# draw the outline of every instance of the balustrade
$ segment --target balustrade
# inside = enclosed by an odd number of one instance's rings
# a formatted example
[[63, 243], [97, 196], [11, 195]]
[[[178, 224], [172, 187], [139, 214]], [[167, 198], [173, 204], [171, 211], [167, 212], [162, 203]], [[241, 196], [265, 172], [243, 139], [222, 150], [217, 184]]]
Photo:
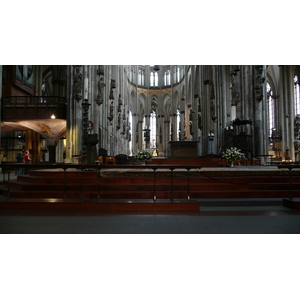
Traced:
[[[186, 199], [190, 202], [190, 173], [191, 169], [201, 169], [201, 166], [181, 165], [148, 165], [114, 165], [74, 164], [10, 164], [0, 165], [3, 170], [3, 180], [7, 185], [7, 201], [11, 200], [10, 199], [10, 194], [11, 178], [10, 174], [11, 170], [19, 168], [23, 168], [35, 170], [40, 170], [55, 169], [62, 170], [63, 174], [63, 199], [65, 203], [67, 196], [67, 184], [68, 186], [67, 177], [67, 169], [77, 169], [81, 172], [80, 181], [80, 201], [82, 202], [84, 199], [84, 176], [85, 172], [95, 171], [97, 175], [97, 196], [98, 202], [100, 201], [101, 185], [100, 183], [101, 179], [101, 171], [109, 169], [132, 170], [137, 169], [146, 169], [150, 172], [153, 171], [153, 201], [156, 202], [157, 198], [157, 170], [170, 170], [170, 201], [173, 202], [174, 198], [174, 183], [173, 185], [174, 170], [186, 170], [187, 186], [187, 194]], [[7, 181], [5, 175], [7, 172]]]

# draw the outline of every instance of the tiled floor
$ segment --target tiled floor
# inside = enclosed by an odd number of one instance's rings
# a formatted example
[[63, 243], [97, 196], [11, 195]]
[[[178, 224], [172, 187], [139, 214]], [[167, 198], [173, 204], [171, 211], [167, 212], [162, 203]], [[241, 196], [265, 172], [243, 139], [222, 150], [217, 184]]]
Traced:
[[[202, 206], [200, 212], [194, 213], [106, 213], [94, 211], [0, 211], [0, 239], [2, 246], [0, 251], [2, 259], [1, 268], [4, 275], [2, 294], [6, 295], [5, 299], [22, 298], [26, 292], [34, 299], [40, 299], [40, 295], [47, 291], [47, 298], [56, 299], [58, 294], [56, 287], [60, 287], [59, 294], [74, 299], [91, 299], [98, 295], [106, 299], [145, 299], [161, 298], [174, 299], [192, 299], [201, 297], [205, 299], [241, 299], [241, 294], [248, 299], [298, 299], [298, 277], [299, 264], [297, 254], [299, 249], [300, 211], [287, 208], [274, 202], [265, 206], [240, 206]], [[49, 289], [49, 282], [55, 281], [54, 288]], [[22, 287], [16, 290], [16, 282]]]
[[300, 234], [300, 211], [278, 206], [248, 207], [203, 207], [199, 213], [121, 213], [114, 212], [110, 213], [83, 211], [0, 211], [0, 233], [3, 234]]

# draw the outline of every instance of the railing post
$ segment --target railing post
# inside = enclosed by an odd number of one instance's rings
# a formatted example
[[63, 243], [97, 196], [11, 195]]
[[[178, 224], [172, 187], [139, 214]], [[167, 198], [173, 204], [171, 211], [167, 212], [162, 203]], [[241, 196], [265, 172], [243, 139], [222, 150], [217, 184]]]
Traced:
[[292, 172], [292, 167], [289, 167], [289, 181], [290, 181], [289, 185], [290, 189], [289, 194], [289, 199], [292, 200], [293, 200], [292, 187], [292, 182], [291, 178]]
[[156, 173], [157, 167], [154, 167], [152, 168], [154, 172], [153, 171], [154, 181], [154, 189], [153, 200], [155, 203], [157, 199], [156, 192]]
[[100, 165], [97, 172], [98, 176], [98, 196], [97, 197], [99, 203], [100, 201], [100, 179], [101, 173], [101, 169]]
[[64, 173], [64, 196], [63, 197], [65, 203], [66, 201], [66, 171], [67, 167], [63, 167]]
[[171, 188], [170, 201], [173, 202], [173, 172], [175, 168], [172, 167], [170, 168], [171, 172]]
[[8, 168], [8, 183], [7, 188], [8, 186], [7, 195], [7, 201], [10, 201], [10, 171]]
[[185, 169], [187, 169], [187, 173], [188, 183], [188, 193], [187, 200], [190, 201], [190, 180], [189, 182], [190, 176], [190, 169], [192, 168], [188, 167]]
[[80, 199], [82, 203], [83, 201], [83, 181], [84, 181], [83, 177], [83, 173], [84, 167], [81, 167], [81, 190]]

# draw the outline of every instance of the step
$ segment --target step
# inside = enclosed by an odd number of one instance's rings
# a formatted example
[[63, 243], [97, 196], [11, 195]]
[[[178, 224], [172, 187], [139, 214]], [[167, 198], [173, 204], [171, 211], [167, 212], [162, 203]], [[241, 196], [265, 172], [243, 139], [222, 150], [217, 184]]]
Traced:
[[[190, 199], [215, 198], [229, 198], [227, 199], [236, 198], [274, 198], [279, 197], [283, 198], [289, 196], [289, 191], [278, 190], [246, 191], [239, 190], [231, 191], [192, 191], [190, 193]], [[24, 191], [10, 190], [10, 198], [59, 198], [63, 199], [64, 197], [78, 199], [82, 197], [88, 199], [94, 199], [98, 198], [98, 191], [66, 191], [66, 194], [62, 191]], [[155, 192], [150, 190], [148, 191], [131, 191], [127, 192], [123, 191], [100, 191], [99, 195], [101, 199], [115, 199], [119, 198], [128, 199], [152, 199]], [[173, 193], [173, 199], [187, 199], [188, 193], [186, 190], [175, 190], [172, 194], [170, 190], [163, 191], [157, 190], [156, 195], [157, 199], [169, 199]], [[298, 190], [293, 192], [294, 197], [300, 197], [300, 191]], [[7, 190], [2, 190], [2, 195], [7, 197]]]
[[50, 202], [29, 202], [24, 199], [25, 201], [19, 202], [21, 201], [16, 202], [12, 199], [8, 202], [0, 202], [0, 210], [78, 210], [82, 211], [86, 210], [93, 211], [131, 211], [129, 212], [138, 211], [159, 211], [172, 212], [170, 211], [179, 212], [199, 212], [200, 208], [199, 202], [195, 201], [172, 201], [174, 202], [166, 201], [154, 201], [150, 199], [144, 200], [143, 199], [135, 201], [125, 201], [118, 199], [114, 201], [110, 201], [88, 202], [87, 201], [81, 202], [64, 202], [60, 201]]

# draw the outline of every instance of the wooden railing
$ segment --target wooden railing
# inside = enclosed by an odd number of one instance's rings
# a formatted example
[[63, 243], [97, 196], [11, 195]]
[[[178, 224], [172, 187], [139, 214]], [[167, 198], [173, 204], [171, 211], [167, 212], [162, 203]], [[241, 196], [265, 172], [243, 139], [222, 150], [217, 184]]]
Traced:
[[161, 169], [170, 170], [170, 201], [173, 202], [173, 178], [175, 169], [186, 170], [187, 182], [187, 193], [186, 198], [189, 202], [191, 200], [190, 193], [190, 169], [201, 169], [201, 166], [189, 165], [132, 165], [107, 165], [85, 164], [32, 164], [9, 163], [5, 164], [1, 164], [0, 166], [2, 169], [3, 176], [3, 180], [7, 185], [7, 202], [10, 198], [11, 170], [22, 168], [27, 170], [37, 170], [58, 169], [62, 170], [64, 174], [63, 187], [64, 201], [66, 201], [67, 184], [66, 175], [68, 169], [77, 169], [81, 171], [81, 189], [80, 198], [82, 202], [83, 200], [84, 171], [96, 171], [98, 175], [98, 196], [97, 194], [98, 202], [100, 199], [100, 186], [101, 170], [108, 169], [145, 169], [153, 171], [153, 199], [154, 203], [157, 199], [156, 192], [156, 172]]
[[300, 167], [300, 165], [294, 164], [282, 164], [277, 167], [280, 169], [288, 169], [289, 171], [289, 183], [290, 187], [289, 192], [289, 199], [291, 200], [293, 199], [292, 186], [292, 170], [295, 169], [299, 169]]

